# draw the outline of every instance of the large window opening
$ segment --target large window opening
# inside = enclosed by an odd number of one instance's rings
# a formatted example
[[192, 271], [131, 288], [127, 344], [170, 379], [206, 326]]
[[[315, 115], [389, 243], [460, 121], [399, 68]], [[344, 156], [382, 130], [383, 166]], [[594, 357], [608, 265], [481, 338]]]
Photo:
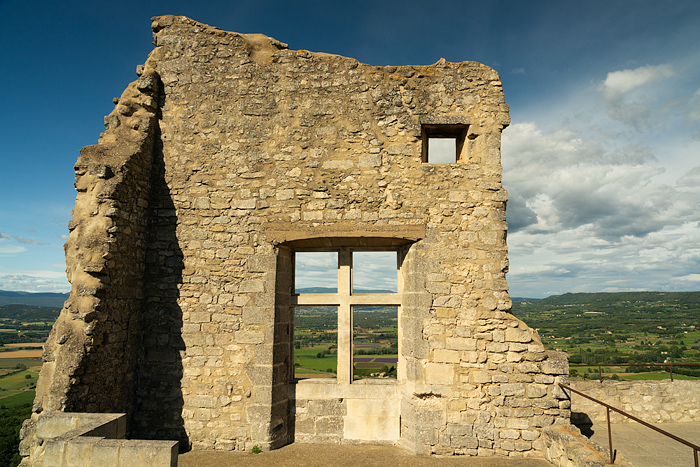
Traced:
[[294, 253], [294, 292], [292, 303], [294, 310], [294, 374], [297, 379], [325, 377], [336, 377], [338, 382], [350, 383], [354, 380], [368, 378], [396, 378], [399, 358], [399, 329], [400, 299], [399, 254], [396, 250], [340, 248], [334, 251], [298, 251]]

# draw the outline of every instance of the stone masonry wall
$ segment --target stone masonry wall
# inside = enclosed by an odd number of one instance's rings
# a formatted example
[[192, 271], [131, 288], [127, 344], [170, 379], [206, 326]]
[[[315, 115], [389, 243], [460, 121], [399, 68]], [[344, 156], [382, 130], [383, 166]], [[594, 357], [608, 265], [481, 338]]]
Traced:
[[[672, 423], [695, 422], [700, 421], [700, 385], [697, 381], [677, 380], [666, 380], [662, 381], [603, 381], [577, 382], [570, 384], [573, 388], [610, 405], [629, 413], [650, 423]], [[606, 423], [606, 411], [604, 407], [580, 396], [572, 393], [572, 420], [583, 422]], [[611, 423], [635, 422], [619, 414], [611, 411]]]
[[[257, 445], [271, 449], [295, 440], [347, 442], [363, 437], [355, 427], [369, 416], [368, 405], [351, 395], [359, 386], [331, 381], [317, 392], [293, 380], [292, 255], [301, 246], [336, 247], [384, 246], [400, 250], [399, 377], [387, 391], [393, 396], [382, 416], [396, 417], [397, 430], [377, 435], [388, 439], [400, 433], [398, 442], [417, 453], [531, 455], [542, 449], [540, 430], [569, 420], [569, 403], [554, 383], [567, 381], [568, 365], [561, 355], [546, 353], [536, 333], [512, 315], [505, 276], [508, 267], [505, 212], [507, 194], [501, 185], [500, 134], [510, 121], [498, 73], [476, 62], [449, 63], [442, 59], [432, 66], [374, 67], [340, 56], [293, 50], [269, 37], [226, 32], [182, 17], [165, 16], [152, 19], [155, 49], [107, 121], [108, 129], [94, 152], [131, 161], [130, 172], [110, 169], [133, 186], [122, 201], [115, 192], [96, 194], [101, 178], [79, 180], [95, 210], [76, 210], [74, 223], [94, 229], [97, 241], [78, 240], [83, 227], [74, 229], [67, 247], [68, 268], [85, 270], [80, 253], [103, 258], [96, 270], [71, 276], [74, 291], [69, 304], [84, 300], [99, 319], [70, 321], [70, 304], [52, 334], [37, 401], [61, 399], [51, 410], [74, 410], [80, 396], [99, 390], [101, 385], [51, 362], [74, 357], [86, 368], [92, 352], [125, 352], [128, 367], [96, 366], [88, 372], [111, 371], [125, 382], [117, 397], [134, 414], [129, 429], [138, 437], [179, 439], [183, 448], [241, 450]], [[422, 157], [426, 128], [463, 128], [464, 148], [456, 164], [429, 164]], [[59, 344], [66, 322], [79, 322], [82, 335], [77, 348]], [[128, 118], [145, 117], [125, 128], [124, 98], [143, 104]], [[124, 155], [111, 145], [136, 138], [145, 143]], [[163, 84], [157, 100], [139, 89], [146, 80]], [[110, 231], [113, 218], [129, 219], [131, 230]], [[114, 300], [108, 309], [98, 307], [101, 291]], [[104, 256], [104, 245], [121, 248], [122, 256]], [[106, 404], [94, 394], [95, 403], [81, 409], [101, 411]], [[128, 270], [134, 284], [117, 281]], [[332, 430], [319, 429], [325, 421], [333, 421]]]

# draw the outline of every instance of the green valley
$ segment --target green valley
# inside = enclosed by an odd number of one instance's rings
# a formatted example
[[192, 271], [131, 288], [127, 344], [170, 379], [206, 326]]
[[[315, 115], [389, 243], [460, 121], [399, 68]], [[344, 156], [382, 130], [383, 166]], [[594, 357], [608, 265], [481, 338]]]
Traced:
[[[513, 304], [513, 314], [538, 331], [547, 349], [566, 351], [569, 356], [570, 364], [631, 364], [640, 363], [640, 367], [618, 371], [638, 373], [652, 368], [640, 368], [642, 363], [700, 363], [700, 292], [624, 292], [620, 293], [570, 293], [538, 300], [523, 299]], [[700, 377], [700, 367], [674, 368], [674, 373]], [[572, 374], [585, 374], [589, 369], [572, 369]]]

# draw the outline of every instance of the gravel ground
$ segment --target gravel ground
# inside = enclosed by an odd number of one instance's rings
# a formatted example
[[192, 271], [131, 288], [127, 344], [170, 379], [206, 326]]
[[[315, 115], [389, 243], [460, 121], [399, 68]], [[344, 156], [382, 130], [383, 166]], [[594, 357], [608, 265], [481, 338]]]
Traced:
[[398, 446], [316, 445], [295, 443], [273, 451], [258, 454], [235, 452], [209, 451], [194, 451], [180, 455], [178, 461], [179, 467], [237, 467], [242, 466], [251, 467], [284, 466], [314, 467], [331, 466], [337, 467], [348, 466], [377, 467], [453, 467], [461, 466], [476, 467], [552, 467], [550, 463], [541, 459], [523, 458], [477, 457], [452, 456], [448, 457], [426, 457], [416, 456]]

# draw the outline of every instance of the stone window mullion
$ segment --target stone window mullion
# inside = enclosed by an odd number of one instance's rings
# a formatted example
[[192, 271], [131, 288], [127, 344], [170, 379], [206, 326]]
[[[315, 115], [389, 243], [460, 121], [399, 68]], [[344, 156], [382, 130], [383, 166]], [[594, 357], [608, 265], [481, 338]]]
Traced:
[[337, 381], [343, 383], [351, 383], [353, 379], [353, 322], [351, 302], [352, 280], [352, 253], [350, 249], [341, 249], [338, 254], [338, 294], [340, 303], [338, 310], [338, 340]]

